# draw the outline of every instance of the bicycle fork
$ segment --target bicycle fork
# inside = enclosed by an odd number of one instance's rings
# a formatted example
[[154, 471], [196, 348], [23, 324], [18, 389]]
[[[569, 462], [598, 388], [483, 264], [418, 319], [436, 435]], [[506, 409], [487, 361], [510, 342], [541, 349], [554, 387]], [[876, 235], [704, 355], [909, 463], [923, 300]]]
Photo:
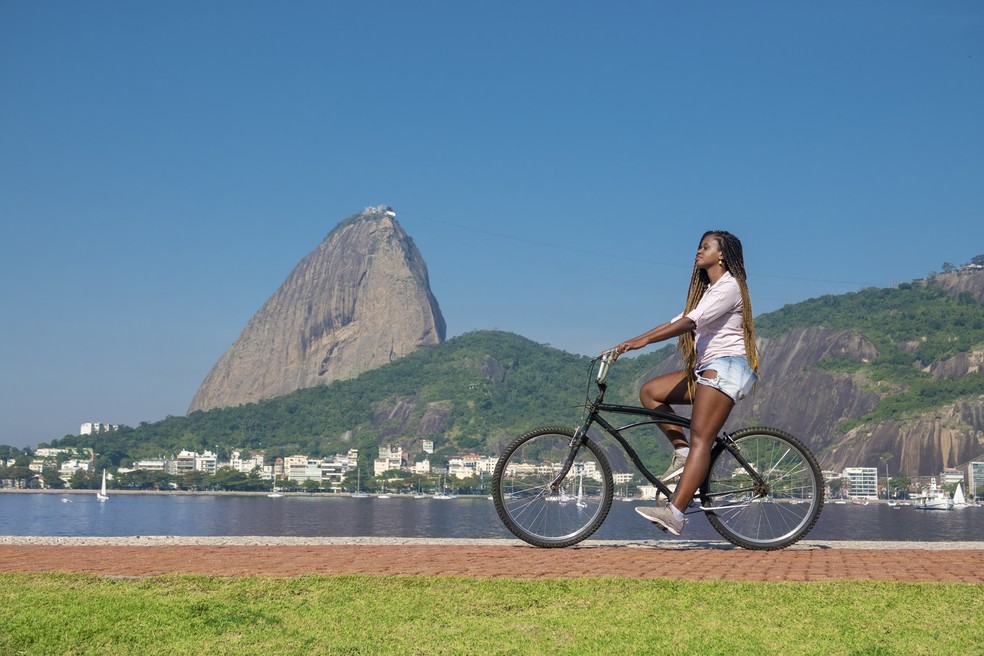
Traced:
[[572, 468], [578, 453], [585, 442], [588, 429], [595, 418], [594, 412], [576, 430], [574, 435], [570, 443], [570, 448], [558, 474], [549, 485], [550, 493], [553, 494], [558, 492], [564, 480]]

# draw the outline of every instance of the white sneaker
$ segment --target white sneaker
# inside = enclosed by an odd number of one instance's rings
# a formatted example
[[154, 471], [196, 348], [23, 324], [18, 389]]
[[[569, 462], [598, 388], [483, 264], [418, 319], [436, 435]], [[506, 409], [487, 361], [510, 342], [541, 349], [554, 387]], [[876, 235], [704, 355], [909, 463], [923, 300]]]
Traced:
[[636, 507], [635, 511], [643, 517], [659, 526], [674, 535], [679, 536], [687, 522], [687, 518], [679, 519], [676, 518], [670, 506], [645, 507]]

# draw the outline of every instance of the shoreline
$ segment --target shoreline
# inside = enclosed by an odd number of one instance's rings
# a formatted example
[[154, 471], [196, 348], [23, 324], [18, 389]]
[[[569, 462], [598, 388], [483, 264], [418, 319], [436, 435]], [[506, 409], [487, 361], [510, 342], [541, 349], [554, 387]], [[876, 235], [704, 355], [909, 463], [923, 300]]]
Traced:
[[[342, 546], [458, 547], [462, 546], [485, 547], [507, 547], [527, 550], [557, 553], [557, 550], [544, 550], [533, 547], [516, 538], [455, 538], [350, 536], [334, 537], [275, 536], [267, 535], [254, 536], [240, 535], [217, 536], [145, 535], [123, 536], [56, 536], [0, 535], [0, 546], [125, 547], [167, 547], [186, 546], [209, 547], [244, 546], [262, 547], [287, 546], [293, 547]], [[561, 551], [604, 548], [669, 550], [674, 551], [704, 549], [746, 552], [763, 554], [787, 551], [840, 550], [880, 551], [891, 550], [950, 551], [984, 552], [984, 541], [960, 541], [942, 542], [920, 541], [826, 540], [813, 540], [806, 538], [784, 549], [770, 552], [741, 549], [724, 540], [601, 540], [589, 539]]]
[[[266, 496], [270, 494], [270, 490], [258, 491], [235, 491], [213, 490], [196, 491], [180, 490], [136, 490], [110, 489], [106, 492], [111, 496], [116, 495], [149, 495], [172, 496]], [[0, 495], [7, 494], [31, 494], [62, 495], [95, 495], [99, 489], [40, 489], [0, 488]], [[348, 498], [352, 498], [350, 492], [278, 492], [285, 497]], [[482, 499], [488, 496], [480, 494], [459, 494], [456, 498], [465, 499]], [[389, 498], [414, 498], [414, 494], [392, 493], [387, 491]], [[379, 493], [369, 493], [371, 498], [377, 497]], [[426, 498], [431, 499], [433, 494], [427, 494]]]

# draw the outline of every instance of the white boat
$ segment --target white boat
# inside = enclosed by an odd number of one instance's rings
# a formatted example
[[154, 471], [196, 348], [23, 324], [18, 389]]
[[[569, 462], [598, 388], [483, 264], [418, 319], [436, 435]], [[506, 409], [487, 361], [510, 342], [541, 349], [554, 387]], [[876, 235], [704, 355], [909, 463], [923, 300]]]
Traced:
[[275, 478], [272, 484], [271, 491], [266, 497], [273, 498], [280, 498], [284, 495], [278, 491], [277, 491]]
[[584, 501], [583, 484], [583, 471], [579, 475], [577, 492], [576, 499], [576, 507], [581, 508], [587, 507], [587, 503]]
[[968, 505], [966, 501], [965, 497], [962, 491], [962, 486], [958, 482], [952, 501], [954, 507], [964, 507]]
[[443, 477], [442, 476], [441, 482], [442, 492], [438, 494], [433, 494], [433, 499], [443, 500], [458, 499], [457, 495], [449, 494], [445, 485]]
[[107, 493], [106, 478], [106, 470], [104, 469], [103, 471], [101, 488], [100, 492], [96, 495], [98, 500], [101, 502], [108, 501], [109, 497]]
[[952, 510], [954, 506], [953, 500], [949, 498], [943, 490], [937, 487], [936, 479], [932, 477], [929, 489], [923, 492], [923, 494], [916, 498], [913, 505], [914, 508], [928, 510]]

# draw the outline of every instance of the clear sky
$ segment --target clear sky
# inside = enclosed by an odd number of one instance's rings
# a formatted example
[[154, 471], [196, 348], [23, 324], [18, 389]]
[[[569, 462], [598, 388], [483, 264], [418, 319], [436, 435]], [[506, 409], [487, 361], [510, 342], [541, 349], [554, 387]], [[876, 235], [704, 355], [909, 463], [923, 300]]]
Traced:
[[1, 0], [0, 22], [0, 444], [32, 445], [78, 431], [83, 421], [135, 424], [183, 414], [206, 373], [297, 263], [343, 219], [370, 205], [389, 204], [422, 252], [451, 336], [477, 329], [503, 329], [572, 352], [590, 355], [672, 317], [682, 306], [698, 239], [705, 229], [728, 229], [742, 238], [756, 315], [813, 297], [912, 280], [984, 252], [984, 2], [789, 2], [377, 1], [333, 2]]

